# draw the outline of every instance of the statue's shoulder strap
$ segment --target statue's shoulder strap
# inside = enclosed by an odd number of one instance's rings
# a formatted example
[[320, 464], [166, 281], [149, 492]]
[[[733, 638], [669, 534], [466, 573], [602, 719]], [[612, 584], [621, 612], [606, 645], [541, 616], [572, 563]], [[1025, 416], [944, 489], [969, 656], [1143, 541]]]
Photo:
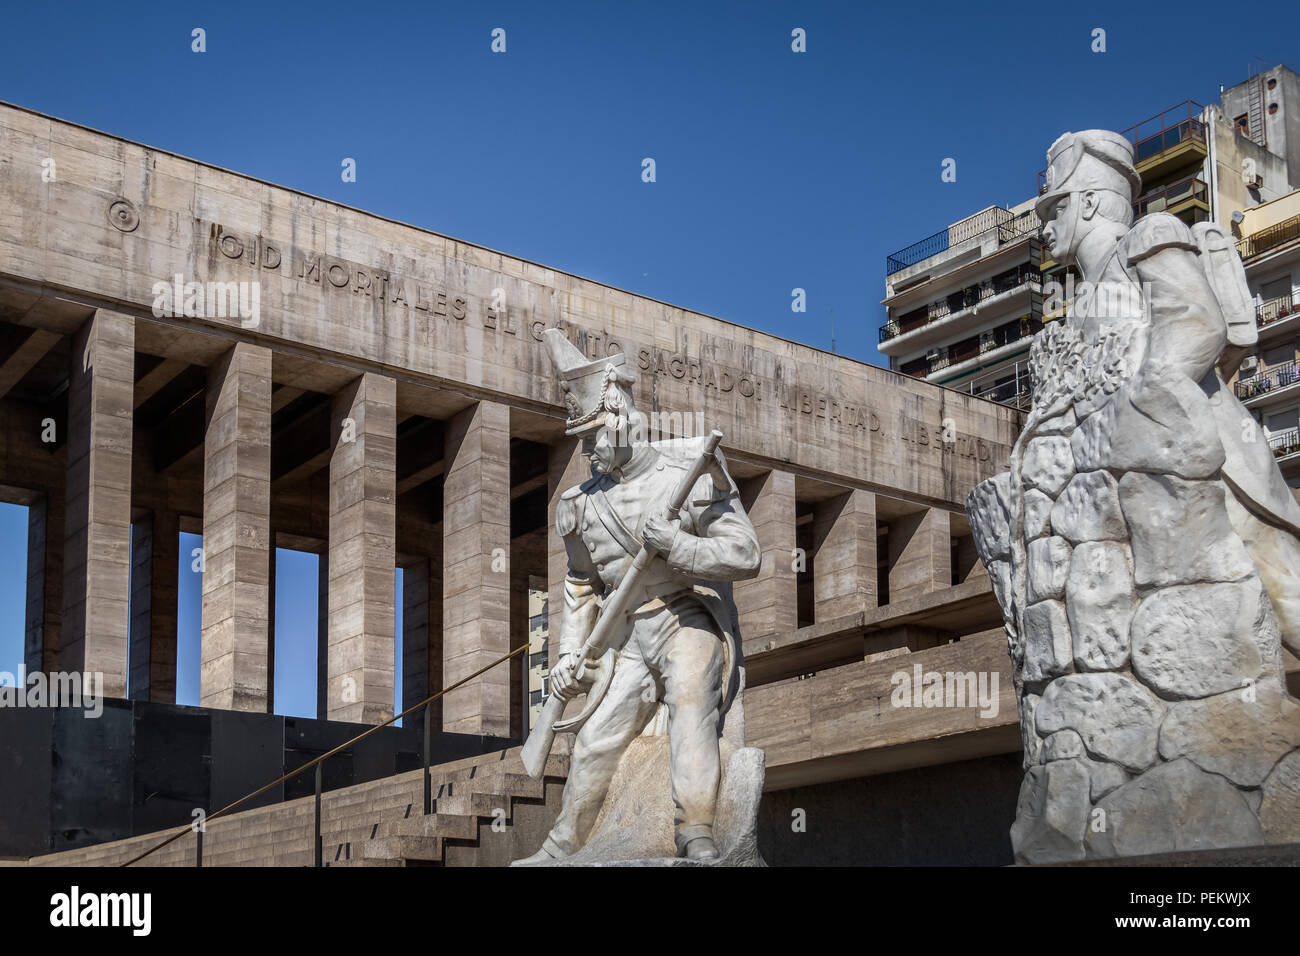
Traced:
[[1123, 248], [1122, 260], [1129, 264], [1136, 263], [1166, 249], [1177, 248], [1199, 253], [1200, 249], [1190, 230], [1181, 220], [1168, 213], [1152, 213], [1138, 220], [1122, 241]]
[[591, 489], [597, 483], [598, 479], [594, 477], [564, 491], [556, 507], [556, 530], [562, 536], [568, 536], [576, 531], [586, 499]]

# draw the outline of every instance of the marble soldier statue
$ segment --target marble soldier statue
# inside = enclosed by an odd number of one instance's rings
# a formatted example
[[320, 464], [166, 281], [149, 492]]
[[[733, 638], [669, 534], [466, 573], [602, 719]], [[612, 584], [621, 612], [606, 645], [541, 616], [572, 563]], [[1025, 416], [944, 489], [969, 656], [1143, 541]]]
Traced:
[[1214, 223], [1186, 224], [1163, 212], [1132, 220], [1140, 183], [1129, 140], [1111, 131], [1091, 130], [1061, 135], [1048, 151], [1047, 187], [1035, 205], [1052, 258], [1078, 267], [1082, 280], [1065, 319], [1047, 324], [1030, 347], [1033, 405], [1011, 453], [1009, 470], [977, 484], [966, 501], [975, 542], [1002, 610], [1018, 701], [1025, 771], [1010, 839], [1018, 862], [1037, 863], [1291, 842], [1300, 837], [1300, 705], [1287, 693], [1281, 647], [1300, 648], [1300, 511], [1257, 424], [1225, 384], [1258, 336], [1242, 266], [1226, 233]]
[[[1168, 212], [1152, 213], [1130, 226], [1140, 184], [1128, 139], [1110, 131], [1094, 130], [1061, 135], [1048, 151], [1047, 189], [1034, 204], [1053, 258], [1078, 266], [1085, 288], [1074, 308], [1085, 340], [1091, 343], [1111, 325], [1136, 326], [1124, 363], [1146, 377], [1176, 375], [1197, 384], [1199, 395], [1188, 390], [1179, 411], [1193, 418], [1207, 410], [1226, 453], [1221, 476], [1228, 489], [1228, 513], [1269, 592], [1286, 646], [1300, 655], [1300, 511], [1270, 448], [1248, 412], [1225, 383], [1257, 337], [1253, 301], [1240, 315], [1224, 315], [1227, 280], [1211, 288], [1210, 249], [1203, 251], [1205, 226], [1190, 228]], [[1139, 388], [1134, 396], [1138, 410], [1154, 410]]]
[[[544, 333], [569, 415], [566, 434], [581, 436], [593, 477], [563, 493], [556, 509], [556, 526], [565, 543], [568, 561], [563, 610], [554, 640], [559, 652], [550, 674], [550, 694], [560, 702], [591, 690], [597, 679], [593, 661], [579, 669], [579, 656], [611, 597], [625, 580], [634, 586], [621, 621], [611, 616], [612, 677], [575, 738], [560, 814], [539, 852], [517, 864], [550, 863], [576, 854], [587, 840], [628, 744], [666, 716], [677, 856], [700, 862], [718, 858], [713, 824], [721, 771], [719, 739], [728, 720], [735, 725], [741, 716], [733, 703], [743, 680], [742, 658], [729, 582], [756, 576], [760, 563], [759, 542], [720, 452], [701, 459], [698, 440], [649, 443], [646, 418], [635, 406], [630, 387], [636, 378], [621, 353], [591, 362], [556, 329]], [[668, 518], [668, 504], [696, 461], [709, 463], [687, 494], [678, 522]], [[635, 574], [628, 573], [643, 545], [653, 557]]]

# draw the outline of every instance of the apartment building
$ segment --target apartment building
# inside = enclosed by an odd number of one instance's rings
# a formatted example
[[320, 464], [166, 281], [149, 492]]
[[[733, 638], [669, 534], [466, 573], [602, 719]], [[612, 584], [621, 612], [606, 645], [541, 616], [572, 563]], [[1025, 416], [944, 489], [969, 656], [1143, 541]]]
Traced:
[[1236, 244], [1246, 270], [1248, 285], [1255, 298], [1259, 340], [1256, 353], [1246, 358], [1230, 385], [1257, 421], [1279, 462], [1283, 474], [1291, 488], [1300, 488], [1300, 299], [1300, 189], [1243, 212], [1236, 228], [1239, 238]]
[[[1010, 208], [988, 207], [888, 256], [886, 266], [886, 321], [879, 331], [879, 349], [896, 371], [1024, 409], [1030, 402], [1026, 357], [1033, 336], [1046, 322], [1062, 316], [1071, 304], [1070, 296], [1050, 295], [1053, 281], [1069, 291], [1069, 269], [1051, 259], [1038, 238], [1039, 226], [1030, 200]], [[1221, 103], [1205, 106], [1188, 99], [1123, 130], [1133, 145], [1142, 188], [1133, 206], [1134, 217], [1166, 211], [1189, 225], [1213, 221], [1240, 234], [1239, 217], [1288, 195], [1300, 174], [1300, 77], [1281, 64], [1221, 93]], [[1274, 224], [1271, 213], [1251, 220], [1260, 230]], [[1039, 172], [1038, 194], [1045, 190], [1044, 171]], [[1271, 280], [1270, 291], [1280, 288], [1280, 277]]]
[[1039, 226], [1030, 199], [1009, 209], [991, 206], [889, 256], [886, 269], [886, 322], [879, 330], [879, 350], [890, 359], [891, 369], [1021, 408], [1028, 407], [1030, 394], [1025, 358], [1033, 335], [1041, 328], [1043, 306]]

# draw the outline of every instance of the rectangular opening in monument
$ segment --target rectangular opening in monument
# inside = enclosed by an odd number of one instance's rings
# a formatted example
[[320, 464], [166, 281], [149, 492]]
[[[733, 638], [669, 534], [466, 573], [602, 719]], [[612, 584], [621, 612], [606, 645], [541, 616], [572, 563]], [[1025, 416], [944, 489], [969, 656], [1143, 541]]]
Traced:
[[319, 554], [277, 546], [274, 552], [273, 656], [274, 660], [273, 700], [275, 713], [286, 716], [315, 717], [317, 713], [317, 679], [319, 588]]
[[179, 559], [177, 563], [177, 611], [176, 704], [198, 706], [200, 701], [200, 661], [203, 555], [201, 534], [182, 531], [178, 533]]
[[32, 609], [28, 604], [34, 598], [28, 581], [29, 571], [37, 562], [32, 560], [22, 542], [29, 542], [29, 507], [0, 500], [0, 542], [8, 542], [12, 546], [0, 548], [0, 672], [16, 678], [26, 662], [25, 649], [34, 636], [39, 642], [40, 634], [26, 635], [27, 622], [32, 620]]

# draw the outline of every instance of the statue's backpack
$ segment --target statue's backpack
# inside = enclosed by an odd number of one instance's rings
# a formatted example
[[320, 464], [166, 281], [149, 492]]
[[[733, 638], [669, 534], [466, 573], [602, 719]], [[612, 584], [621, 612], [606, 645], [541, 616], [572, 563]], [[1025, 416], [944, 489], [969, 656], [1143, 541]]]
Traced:
[[1259, 340], [1253, 298], [1248, 289], [1242, 261], [1231, 238], [1222, 227], [1208, 221], [1192, 225], [1191, 232], [1200, 251], [1201, 262], [1208, 282], [1215, 295], [1227, 325], [1227, 344], [1218, 366], [1225, 380], [1230, 378]]

